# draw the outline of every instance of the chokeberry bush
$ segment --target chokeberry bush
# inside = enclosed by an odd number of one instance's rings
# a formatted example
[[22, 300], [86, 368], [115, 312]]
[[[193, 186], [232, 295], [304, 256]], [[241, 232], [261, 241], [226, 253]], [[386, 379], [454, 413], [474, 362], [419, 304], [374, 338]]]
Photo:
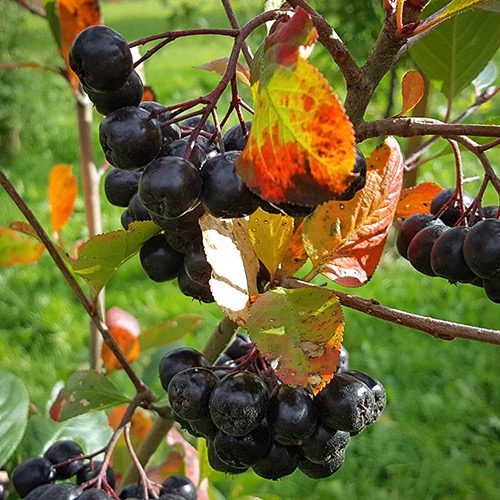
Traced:
[[[29, 395], [20, 377], [1, 371], [0, 428], [0, 496], [31, 499], [202, 499], [222, 497], [217, 488], [224, 474], [232, 478], [231, 499], [246, 492], [240, 477], [255, 485], [278, 480], [320, 484], [338, 472], [369, 440], [395, 395], [380, 377], [353, 366], [343, 342], [350, 336], [350, 310], [429, 334], [439, 341], [457, 339], [500, 345], [499, 330], [430, 317], [419, 313], [428, 299], [425, 288], [409, 312], [354, 293], [385, 269], [380, 260], [401, 257], [407, 273], [420, 274], [430, 288], [443, 277], [455, 291], [474, 287], [484, 310], [496, 310], [500, 301], [500, 180], [495, 167], [500, 126], [469, 121], [471, 114], [492, 105], [498, 92], [494, 59], [498, 43], [498, 7], [496, 2], [425, 0], [383, 0], [358, 9], [372, 19], [369, 31], [379, 33], [367, 48], [364, 64], [355, 34], [364, 20], [346, 3], [346, 24], [336, 6], [316, 9], [304, 0], [268, 1], [260, 12], [235, 11], [230, 0], [220, 4], [230, 26], [185, 26], [132, 39], [103, 23], [99, 1], [46, 1], [44, 10], [29, 2], [14, 2], [49, 22], [65, 66], [57, 69], [38, 63], [0, 63], [3, 70], [28, 66], [51, 70], [68, 80], [76, 102], [87, 234], [70, 248], [61, 236], [77, 206], [77, 177], [68, 164], [55, 165], [49, 176], [50, 236], [27, 202], [29, 197], [0, 169], [0, 184], [28, 221], [0, 228], [0, 265], [36, 263], [46, 251], [91, 320], [89, 364], [67, 371], [62, 383], [54, 387], [44, 415], [30, 415]], [[204, 317], [186, 313], [143, 330], [134, 314], [116, 305], [106, 308], [104, 290], [113, 275], [134, 256], [148, 291], [139, 299], [148, 309], [155, 294], [166, 294], [169, 304], [191, 299], [221, 320], [202, 342], [194, 332]], [[197, 67], [215, 74], [215, 83], [193, 96], [179, 88], [167, 98], [144, 75], [172, 45], [189, 44], [194, 37], [219, 39], [224, 52]], [[423, 166], [446, 154], [451, 160], [450, 186], [416, 178]], [[448, 99], [444, 120], [435, 119], [429, 101], [430, 81]], [[454, 98], [467, 87], [474, 88], [474, 102], [455, 117]], [[388, 89], [386, 112], [374, 115], [370, 108], [380, 87]], [[411, 371], [402, 352], [393, 361], [392, 378]], [[111, 231], [103, 232], [101, 214], [116, 207]], [[159, 70], [162, 79], [175, 79], [175, 68], [167, 65]], [[470, 422], [471, 441], [489, 439]], [[136, 283], [125, 278], [120, 286], [130, 294]], [[402, 464], [393, 463], [377, 475], [380, 479]], [[393, 91], [402, 73], [399, 104]], [[367, 357], [383, 355], [360, 345]], [[492, 412], [490, 425], [498, 431], [497, 416]], [[318, 486], [318, 498], [330, 497]], [[454, 491], [435, 495], [454, 497]]]

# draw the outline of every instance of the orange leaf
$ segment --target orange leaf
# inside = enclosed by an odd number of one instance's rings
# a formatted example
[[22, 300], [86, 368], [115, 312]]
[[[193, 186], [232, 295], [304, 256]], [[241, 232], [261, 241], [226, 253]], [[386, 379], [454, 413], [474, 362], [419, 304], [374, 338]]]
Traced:
[[45, 246], [37, 241], [24, 237], [20, 232], [4, 227], [0, 227], [0, 266], [11, 266], [17, 264], [28, 264], [37, 262], [39, 258], [45, 250]]
[[65, 61], [71, 84], [75, 92], [79, 83], [79, 79], [69, 66], [68, 58], [71, 46], [75, 37], [84, 29], [93, 25], [97, 25], [102, 23], [101, 17], [100, 4], [99, 0], [57, 0], [59, 20], [61, 29], [61, 43], [60, 52]]
[[317, 209], [304, 223], [303, 236], [305, 248], [315, 267], [321, 274], [343, 286], [354, 287], [361, 286], [369, 280], [378, 264], [395, 212], [401, 189], [404, 163], [401, 151], [396, 140], [390, 137], [375, 149], [367, 160], [368, 168], [365, 187], [356, 193], [352, 200], [344, 202], [328, 202]]
[[[124, 353], [128, 361], [131, 362], [135, 361], [139, 357], [140, 351], [140, 346], [137, 337], [135, 336], [126, 329], [119, 326], [114, 326], [109, 328], [112, 335], [117, 342]], [[108, 373], [121, 369], [122, 367], [118, 360], [109, 348], [104, 344], [101, 355], [105, 367]]]
[[286, 202], [306, 206], [313, 206], [331, 199], [346, 190], [352, 181], [351, 173], [355, 164], [355, 140], [353, 128], [341, 104], [322, 74], [302, 56], [312, 48], [317, 36], [309, 15], [299, 7], [292, 18], [266, 39], [263, 49], [258, 52], [251, 69], [255, 113], [247, 145], [237, 162], [238, 171], [250, 189], [267, 201], [274, 203]]
[[[141, 408], [137, 408], [131, 418], [131, 437], [139, 439], [143, 439], [151, 427], [152, 421], [150, 414]], [[108, 416], [108, 423], [113, 430], [117, 429], [128, 407], [126, 404], [113, 409]]]
[[404, 115], [410, 112], [421, 100], [424, 94], [425, 86], [423, 76], [417, 71], [413, 70], [408, 72], [403, 76], [402, 83], [402, 100], [403, 98], [402, 109], [400, 115]]
[[308, 259], [308, 256], [303, 244], [302, 235], [303, 221], [295, 232], [289, 245], [288, 250], [281, 264], [281, 269], [285, 272], [292, 275], [300, 269]]
[[142, 101], [156, 101], [157, 99], [156, 95], [152, 87], [148, 85], [145, 85], [144, 88], [142, 99]]
[[72, 172], [72, 167], [69, 165], [59, 164], [52, 168], [49, 179], [49, 201], [51, 213], [51, 220], [54, 232], [58, 231], [66, 224], [73, 212], [75, 203], [77, 196], [77, 178]]
[[431, 182], [427, 182], [415, 186], [403, 189], [397, 206], [395, 217], [405, 219], [417, 213], [429, 213], [432, 200], [436, 194], [444, 189], [439, 184]]
[[[195, 66], [195, 68], [200, 69], [206, 70], [220, 75], [223, 75], [227, 69], [229, 58], [225, 57], [226, 58], [222, 58], [214, 60], [199, 66]], [[236, 78], [245, 85], [250, 86], [250, 72], [247, 66], [244, 65], [237, 61], [236, 72]]]

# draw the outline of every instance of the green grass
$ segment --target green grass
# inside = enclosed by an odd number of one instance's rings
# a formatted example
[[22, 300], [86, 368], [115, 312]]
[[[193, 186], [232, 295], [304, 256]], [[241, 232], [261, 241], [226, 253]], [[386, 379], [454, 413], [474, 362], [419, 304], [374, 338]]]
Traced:
[[[351, 441], [344, 466], [329, 480], [313, 481], [298, 472], [276, 483], [260, 480], [250, 472], [234, 478], [215, 474], [211, 477], [222, 498], [233, 499], [245, 494], [284, 500], [363, 499], [494, 499], [500, 494], [500, 387], [497, 382], [500, 350], [495, 346], [462, 340], [448, 342], [346, 309], [345, 345], [349, 351], [352, 368], [365, 371], [382, 380], [388, 392], [388, 405], [380, 420]], [[38, 410], [42, 412], [55, 382], [66, 379], [74, 370], [87, 366], [88, 320], [50, 259], [45, 255], [37, 265], [0, 268], [0, 368], [11, 371], [23, 379]], [[75, 104], [65, 82], [51, 73], [20, 69], [11, 90], [21, 144], [20, 152], [2, 160], [3, 169], [46, 227], [50, 227], [46, 183], [50, 169], [55, 163], [71, 163], [79, 176]], [[482, 290], [468, 285], [452, 286], [441, 280], [421, 276], [405, 261], [395, 258], [392, 235], [384, 258], [370, 283], [355, 292], [386, 305], [438, 318], [489, 328], [499, 328], [499, 306], [487, 301]], [[143, 328], [190, 311], [204, 315], [202, 326], [184, 340], [199, 349], [222, 316], [217, 307], [198, 304], [178, 293], [174, 283], [154, 284], [147, 280], [135, 257], [118, 270], [107, 288], [107, 305], [122, 307], [138, 317]], [[147, 78], [163, 102], [170, 103], [193, 98], [208, 92], [219, 77], [191, 67], [228, 54], [229, 40], [198, 38], [173, 43], [146, 65]], [[182, 27], [162, 1], [104, 3], [105, 21], [132, 40], [167, 29], [208, 25], [224, 27], [228, 24], [215, 1], [204, 2]], [[17, 60], [34, 60], [48, 64], [61, 64], [43, 20], [25, 15], [22, 20], [23, 45], [10, 55]], [[452, 185], [454, 175], [449, 156], [426, 166], [422, 174], [426, 181], [437, 177], [444, 186]], [[67, 244], [85, 236], [83, 201], [79, 201], [72, 219], [62, 233]], [[11, 221], [23, 218], [5, 193], [0, 190], [0, 225], [5, 226]], [[104, 230], [118, 229], [121, 210], [103, 202]], [[151, 367], [146, 374], [158, 395], [160, 390]], [[375, 101], [372, 113], [385, 107], [382, 97]], [[251, 9], [243, 5], [243, 20], [251, 17]], [[102, 162], [96, 136], [96, 161]], [[468, 177], [477, 166], [467, 165]], [[96, 113], [94, 134], [100, 119]], [[496, 110], [489, 106], [488, 112], [494, 115]], [[442, 101], [434, 97], [437, 107]]]

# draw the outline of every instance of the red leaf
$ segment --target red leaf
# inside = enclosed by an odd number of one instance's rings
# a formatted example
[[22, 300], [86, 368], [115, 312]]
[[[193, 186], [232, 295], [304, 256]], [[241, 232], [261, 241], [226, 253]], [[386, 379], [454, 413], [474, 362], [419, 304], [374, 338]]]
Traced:
[[364, 285], [372, 275], [380, 259], [390, 226], [393, 220], [401, 189], [404, 163], [401, 151], [395, 138], [388, 138], [372, 152], [371, 157], [367, 160], [368, 168], [365, 187], [357, 193], [352, 200], [345, 202], [328, 202], [317, 209], [304, 223], [303, 236], [305, 248], [317, 271], [343, 286], [354, 287]]
[[298, 7], [292, 18], [267, 38], [263, 49], [255, 59], [251, 69], [252, 90], [255, 112], [247, 145], [237, 162], [237, 169], [249, 188], [265, 200], [274, 203], [288, 202], [296, 205], [313, 206], [331, 199], [346, 190], [352, 181], [351, 173], [355, 163], [355, 140], [353, 128], [342, 106], [322, 74], [303, 57], [304, 50], [310, 50], [318, 36], [306, 11]]
[[139, 321], [130, 313], [118, 307], [114, 306], [114, 307], [109, 308], [106, 314], [106, 323], [108, 328], [119, 327], [127, 330], [132, 336], [138, 337], [141, 332]]
[[52, 168], [49, 179], [49, 201], [51, 213], [51, 220], [53, 229], [56, 233], [66, 224], [73, 212], [75, 203], [77, 196], [77, 178], [72, 172], [72, 167], [69, 165], [59, 164]]
[[402, 97], [403, 101], [402, 106], [402, 110], [399, 116], [408, 114], [420, 101], [424, 94], [425, 87], [424, 80], [421, 74], [417, 71], [412, 70], [407, 72], [402, 79]]
[[395, 217], [405, 219], [417, 213], [429, 213], [432, 200], [436, 194], [437, 194], [443, 189], [439, 184], [431, 182], [427, 182], [415, 186], [403, 189], [397, 206]]
[[0, 266], [11, 266], [17, 264], [28, 264], [37, 262], [38, 260], [45, 250], [45, 246], [37, 241], [24, 237], [20, 232], [4, 227], [0, 227]]

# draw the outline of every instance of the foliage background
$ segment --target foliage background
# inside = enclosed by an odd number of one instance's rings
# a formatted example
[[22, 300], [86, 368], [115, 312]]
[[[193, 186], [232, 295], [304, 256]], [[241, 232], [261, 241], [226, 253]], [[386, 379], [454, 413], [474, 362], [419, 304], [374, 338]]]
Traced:
[[[445, 342], [347, 309], [345, 340], [352, 368], [367, 372], [384, 382], [390, 402], [378, 423], [352, 440], [344, 466], [329, 480], [311, 481], [299, 472], [274, 484], [249, 473], [234, 478], [215, 473], [212, 478], [223, 499], [252, 493], [267, 499], [384, 498], [497, 498], [500, 492], [500, 387], [496, 381], [500, 359], [499, 347], [460, 340]], [[49, 258], [44, 255], [38, 265], [0, 269], [0, 367], [19, 376], [27, 386], [34, 410], [43, 416], [53, 385], [87, 363], [88, 320]], [[0, 160], [4, 170], [45, 226], [50, 227], [46, 185], [50, 168], [57, 163], [72, 163], [78, 174], [78, 145], [74, 101], [66, 82], [52, 73], [21, 69], [14, 72], [0, 72]], [[392, 234], [385, 255], [375, 276], [358, 294], [375, 298], [383, 304], [440, 318], [491, 328], [499, 327], [498, 305], [487, 301], [482, 290], [468, 285], [452, 286], [443, 281], [422, 276], [396, 255]], [[174, 283], [156, 284], [148, 281], [135, 258], [118, 270], [107, 288], [107, 303], [131, 311], [145, 327], [189, 311], [205, 316], [196, 332], [184, 339], [187, 344], [200, 348], [222, 315], [215, 306], [201, 305], [179, 294]], [[210, 91], [218, 77], [191, 67], [227, 54], [228, 40], [195, 38], [172, 44], [146, 64], [146, 76], [161, 102], [170, 103], [193, 98]], [[122, 33], [129, 41], [161, 31], [198, 26], [229, 26], [217, 1], [211, 0], [201, 3], [189, 0], [173, 3], [159, 0], [103, 2], [104, 22]], [[62, 64], [45, 22], [4, 1], [0, 5], [0, 61], [33, 61], [50, 65]], [[354, 0], [327, 6], [329, 18], [338, 28], [359, 62], [363, 60], [378, 30], [382, 2]], [[421, 179], [436, 180], [446, 187], [454, 184], [453, 162], [449, 154], [423, 166]], [[80, 197], [73, 218], [62, 233], [67, 244], [85, 237], [84, 205]], [[342, 94], [338, 72], [318, 46], [312, 59], [329, 77], [337, 93]], [[384, 80], [370, 108], [369, 117], [382, 117], [386, 111], [390, 77]], [[140, 361], [148, 382], [161, 395], [154, 368], [167, 347]], [[0, 191], [0, 226], [22, 217], [5, 193]], [[103, 200], [104, 230], [120, 229], [120, 210]], [[443, 96], [434, 91], [430, 96], [431, 117], [442, 118], [447, 104]], [[259, 2], [234, 2], [242, 21], [248, 19], [261, 7]], [[498, 105], [489, 104], [473, 117], [477, 123], [498, 115]], [[454, 106], [458, 111], [471, 104], [471, 88], [460, 95]], [[29, 444], [25, 442], [12, 459], [12, 464], [25, 458]], [[399, 81], [405, 69], [413, 67], [411, 59], [405, 57], [398, 72]], [[466, 164], [466, 177], [478, 174], [478, 164]], [[264, 35], [262, 30], [252, 40], [254, 48]], [[101, 151], [96, 147], [97, 165], [103, 160]], [[18, 136], [20, 149], [9, 147]], [[101, 117], [95, 115], [95, 134]], [[324, 2], [315, 2], [321, 11]], [[368, 153], [370, 146], [361, 146]]]

